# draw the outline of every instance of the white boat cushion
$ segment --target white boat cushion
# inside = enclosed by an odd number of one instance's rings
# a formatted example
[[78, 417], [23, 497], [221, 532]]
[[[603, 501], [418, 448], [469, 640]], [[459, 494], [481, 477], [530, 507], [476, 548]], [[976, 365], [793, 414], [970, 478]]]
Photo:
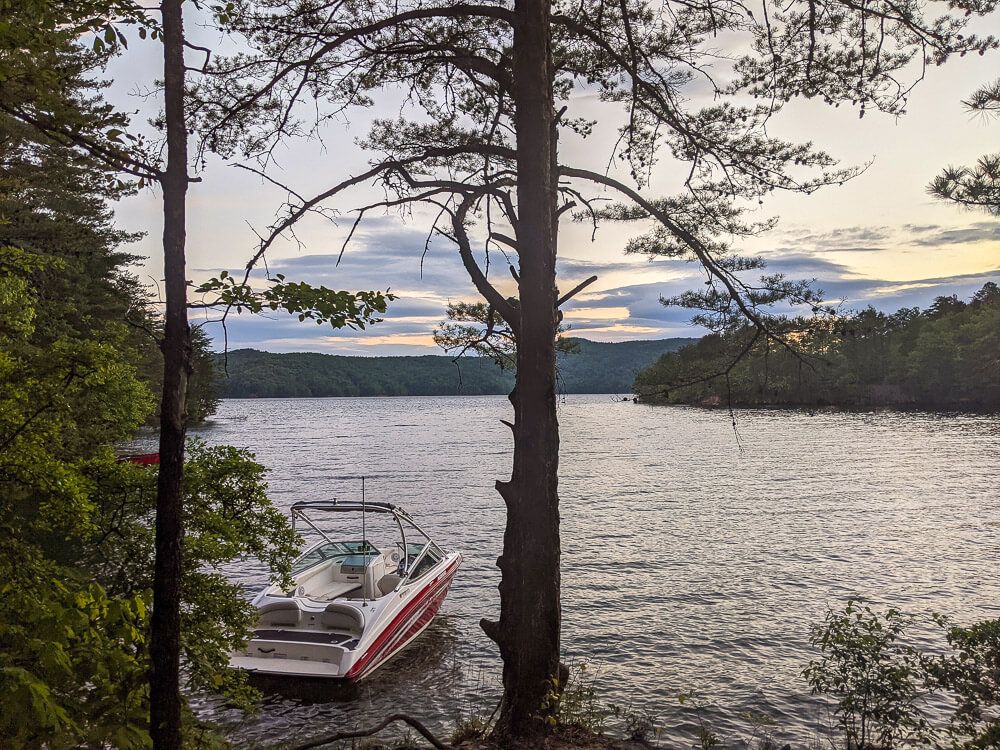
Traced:
[[298, 626], [300, 615], [300, 610], [297, 604], [293, 601], [287, 602], [274, 602], [266, 604], [259, 608], [259, 627], [272, 626]]
[[330, 601], [350, 593], [361, 587], [355, 582], [346, 582], [348, 583], [334, 581], [321, 589], [307, 594], [308, 598], [316, 600], [323, 600]]
[[321, 624], [326, 628], [346, 631], [358, 636], [362, 634], [364, 626], [364, 617], [360, 610], [349, 605], [333, 602], [326, 607], [320, 618]]
[[371, 599], [379, 598], [381, 594], [378, 588], [378, 583], [386, 572], [386, 568], [384, 556], [380, 556], [372, 560], [365, 572], [363, 592], [364, 598]]
[[386, 595], [394, 591], [402, 579], [399, 575], [392, 573], [382, 576], [378, 582], [378, 588], [382, 595]]

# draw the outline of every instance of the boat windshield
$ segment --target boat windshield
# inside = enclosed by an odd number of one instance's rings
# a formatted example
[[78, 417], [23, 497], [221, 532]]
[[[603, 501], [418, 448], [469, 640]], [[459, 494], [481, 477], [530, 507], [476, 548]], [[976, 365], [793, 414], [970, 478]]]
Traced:
[[[292, 573], [295, 575], [330, 559], [354, 556], [373, 556], [379, 553], [371, 543], [358, 540], [350, 541], [324, 542], [310, 549], [293, 564]], [[366, 563], [362, 561], [353, 564], [365, 565]]]
[[[432, 568], [443, 558], [444, 554], [435, 544], [431, 543], [419, 544], [421, 543], [409, 543], [407, 546], [406, 570], [411, 570], [410, 579], [416, 579], [422, 576]], [[421, 554], [424, 550], [426, 546], [427, 552], [421, 558]], [[413, 568], [414, 563], [416, 563], [416, 568]]]

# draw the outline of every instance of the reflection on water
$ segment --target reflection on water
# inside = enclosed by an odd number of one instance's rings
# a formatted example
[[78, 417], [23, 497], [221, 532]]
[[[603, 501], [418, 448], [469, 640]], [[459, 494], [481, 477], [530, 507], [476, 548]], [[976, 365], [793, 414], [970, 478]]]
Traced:
[[302, 706], [341, 702], [351, 702], [357, 700], [360, 694], [357, 683], [312, 678], [284, 677], [261, 674], [251, 674], [248, 681], [252, 686], [260, 691], [268, 703], [275, 703], [285, 700], [293, 701]]
[[[395, 656], [380, 669], [393, 674], [396, 681], [409, 682], [420, 679], [423, 673], [440, 671], [444, 660], [455, 651], [458, 635], [452, 618], [442, 616], [437, 618], [423, 635], [402, 653]], [[302, 707], [318, 704], [354, 702], [362, 696], [361, 683], [315, 678], [294, 678], [252, 674], [249, 683], [262, 692], [269, 704], [284, 700], [293, 701]]]
[[[698, 723], [676, 697], [695, 690], [710, 705], [704, 716], [732, 738], [744, 730], [739, 713], [766, 713], [786, 729], [785, 739], [807, 739], [829, 726], [829, 715], [809, 698], [800, 671], [809, 658], [808, 628], [853, 595], [917, 612], [941, 611], [961, 621], [1000, 615], [997, 564], [1000, 541], [1000, 427], [994, 417], [921, 414], [859, 414], [752, 411], [739, 413], [741, 452], [725, 413], [681, 407], [651, 407], [613, 401], [608, 396], [569, 396], [560, 405], [565, 662], [588, 664], [607, 700], [649, 713], [670, 739], [689, 745]], [[354, 493], [359, 475], [367, 475], [368, 499], [399, 502], [438, 542], [467, 556], [440, 615], [419, 641], [350, 692], [317, 682], [265, 686], [266, 701], [259, 715], [245, 718], [211, 700], [199, 701], [198, 709], [226, 722], [240, 744], [265, 743], [369, 725], [393, 711], [406, 710], [442, 732], [469, 710], [491, 710], [498, 692], [499, 658], [477, 625], [480, 617], [495, 616], [504, 503], [492, 489], [493, 479], [509, 474], [510, 432], [497, 421], [510, 415], [504, 397], [223, 401], [216, 423], [200, 433], [208, 441], [249, 447], [271, 470], [271, 495], [279, 505]], [[256, 561], [244, 561], [226, 571], [251, 593], [265, 584], [266, 573]]]

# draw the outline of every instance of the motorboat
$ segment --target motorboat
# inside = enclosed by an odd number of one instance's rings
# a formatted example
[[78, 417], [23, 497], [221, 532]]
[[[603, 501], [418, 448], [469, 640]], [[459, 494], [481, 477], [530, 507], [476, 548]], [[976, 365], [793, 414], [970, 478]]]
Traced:
[[[445, 552], [417, 525], [406, 511], [390, 503], [362, 501], [300, 501], [291, 506], [291, 521], [297, 530], [302, 523], [319, 538], [292, 564], [293, 585], [287, 589], [278, 584], [268, 585], [253, 600], [260, 618], [245, 647], [230, 655], [230, 666], [259, 674], [361, 680], [398, 654], [427, 628], [440, 608], [463, 558], [459, 552]], [[361, 538], [337, 538], [325, 527], [335, 514], [350, 514], [360, 521]], [[369, 527], [382, 525], [382, 535], [399, 536], [395, 541], [372, 540]]]

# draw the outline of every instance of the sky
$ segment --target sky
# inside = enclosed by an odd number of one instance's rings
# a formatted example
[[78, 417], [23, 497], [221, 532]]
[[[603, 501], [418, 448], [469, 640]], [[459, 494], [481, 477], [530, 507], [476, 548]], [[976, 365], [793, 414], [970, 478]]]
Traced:
[[[969, 296], [989, 280], [1000, 281], [1000, 221], [930, 198], [925, 187], [946, 164], [973, 164], [978, 156], [1000, 150], [1000, 123], [971, 116], [960, 101], [998, 74], [1000, 54], [957, 59], [928, 71], [901, 119], [870, 112], [861, 120], [851, 107], [832, 108], [813, 101], [792, 102], [771, 124], [771, 133], [794, 141], [811, 141], [847, 166], [869, 164], [864, 173], [842, 186], [822, 189], [810, 196], [783, 194], [767, 201], [756, 218], [779, 217], [775, 230], [738, 245], [740, 252], [763, 255], [770, 271], [810, 280], [845, 309], [925, 306], [937, 295]], [[349, 209], [378, 194], [370, 187], [338, 206], [343, 214], [335, 221], [313, 217], [298, 227], [295, 239], [279, 242], [267, 256], [270, 273], [339, 289], [391, 289], [396, 297], [383, 321], [365, 331], [335, 330], [280, 313], [229, 319], [228, 347], [372, 355], [441, 353], [431, 339], [448, 303], [478, 299], [452, 244], [439, 238], [422, 258], [430, 217], [419, 212], [404, 219], [394, 214], [371, 216], [360, 227], [337, 265], [337, 257], [353, 218]], [[689, 323], [691, 312], [662, 305], [659, 299], [701, 286], [705, 276], [694, 263], [624, 255], [623, 246], [641, 227], [604, 224], [592, 239], [590, 226], [564, 221], [560, 229], [558, 284], [565, 291], [594, 273], [599, 280], [565, 306], [565, 320], [573, 335], [606, 342], [703, 334]], [[286, 197], [283, 191], [234, 166], [211, 158], [188, 195], [188, 276], [195, 282], [243, 266]], [[399, 96], [386, 90], [380, 105], [327, 128], [320, 141], [296, 142], [278, 151], [278, 179], [307, 196], [366, 168], [368, 156], [356, 145], [373, 117], [396, 114]], [[606, 168], [621, 114], [617, 107], [584, 93], [570, 100], [570, 114], [597, 119], [594, 135], [585, 141], [566, 138], [560, 143], [563, 162], [602, 171]], [[126, 229], [147, 232], [131, 249], [147, 259], [135, 271], [153, 287], [162, 276], [160, 196], [155, 189], [147, 189], [117, 206], [117, 220]], [[152, 44], [133, 44], [126, 57], [112, 67], [108, 98], [119, 106], [146, 113], [151, 104], [139, 94], [156, 78], [160, 49]], [[676, 192], [677, 169], [667, 162], [655, 170], [648, 197]], [[491, 279], [508, 284], [505, 260], [495, 252], [490, 256]], [[211, 33], [193, 27], [195, 41], [215, 45]], [[222, 327], [208, 322], [206, 330], [222, 347]], [[691, 104], [710, 100], [695, 89]]]

